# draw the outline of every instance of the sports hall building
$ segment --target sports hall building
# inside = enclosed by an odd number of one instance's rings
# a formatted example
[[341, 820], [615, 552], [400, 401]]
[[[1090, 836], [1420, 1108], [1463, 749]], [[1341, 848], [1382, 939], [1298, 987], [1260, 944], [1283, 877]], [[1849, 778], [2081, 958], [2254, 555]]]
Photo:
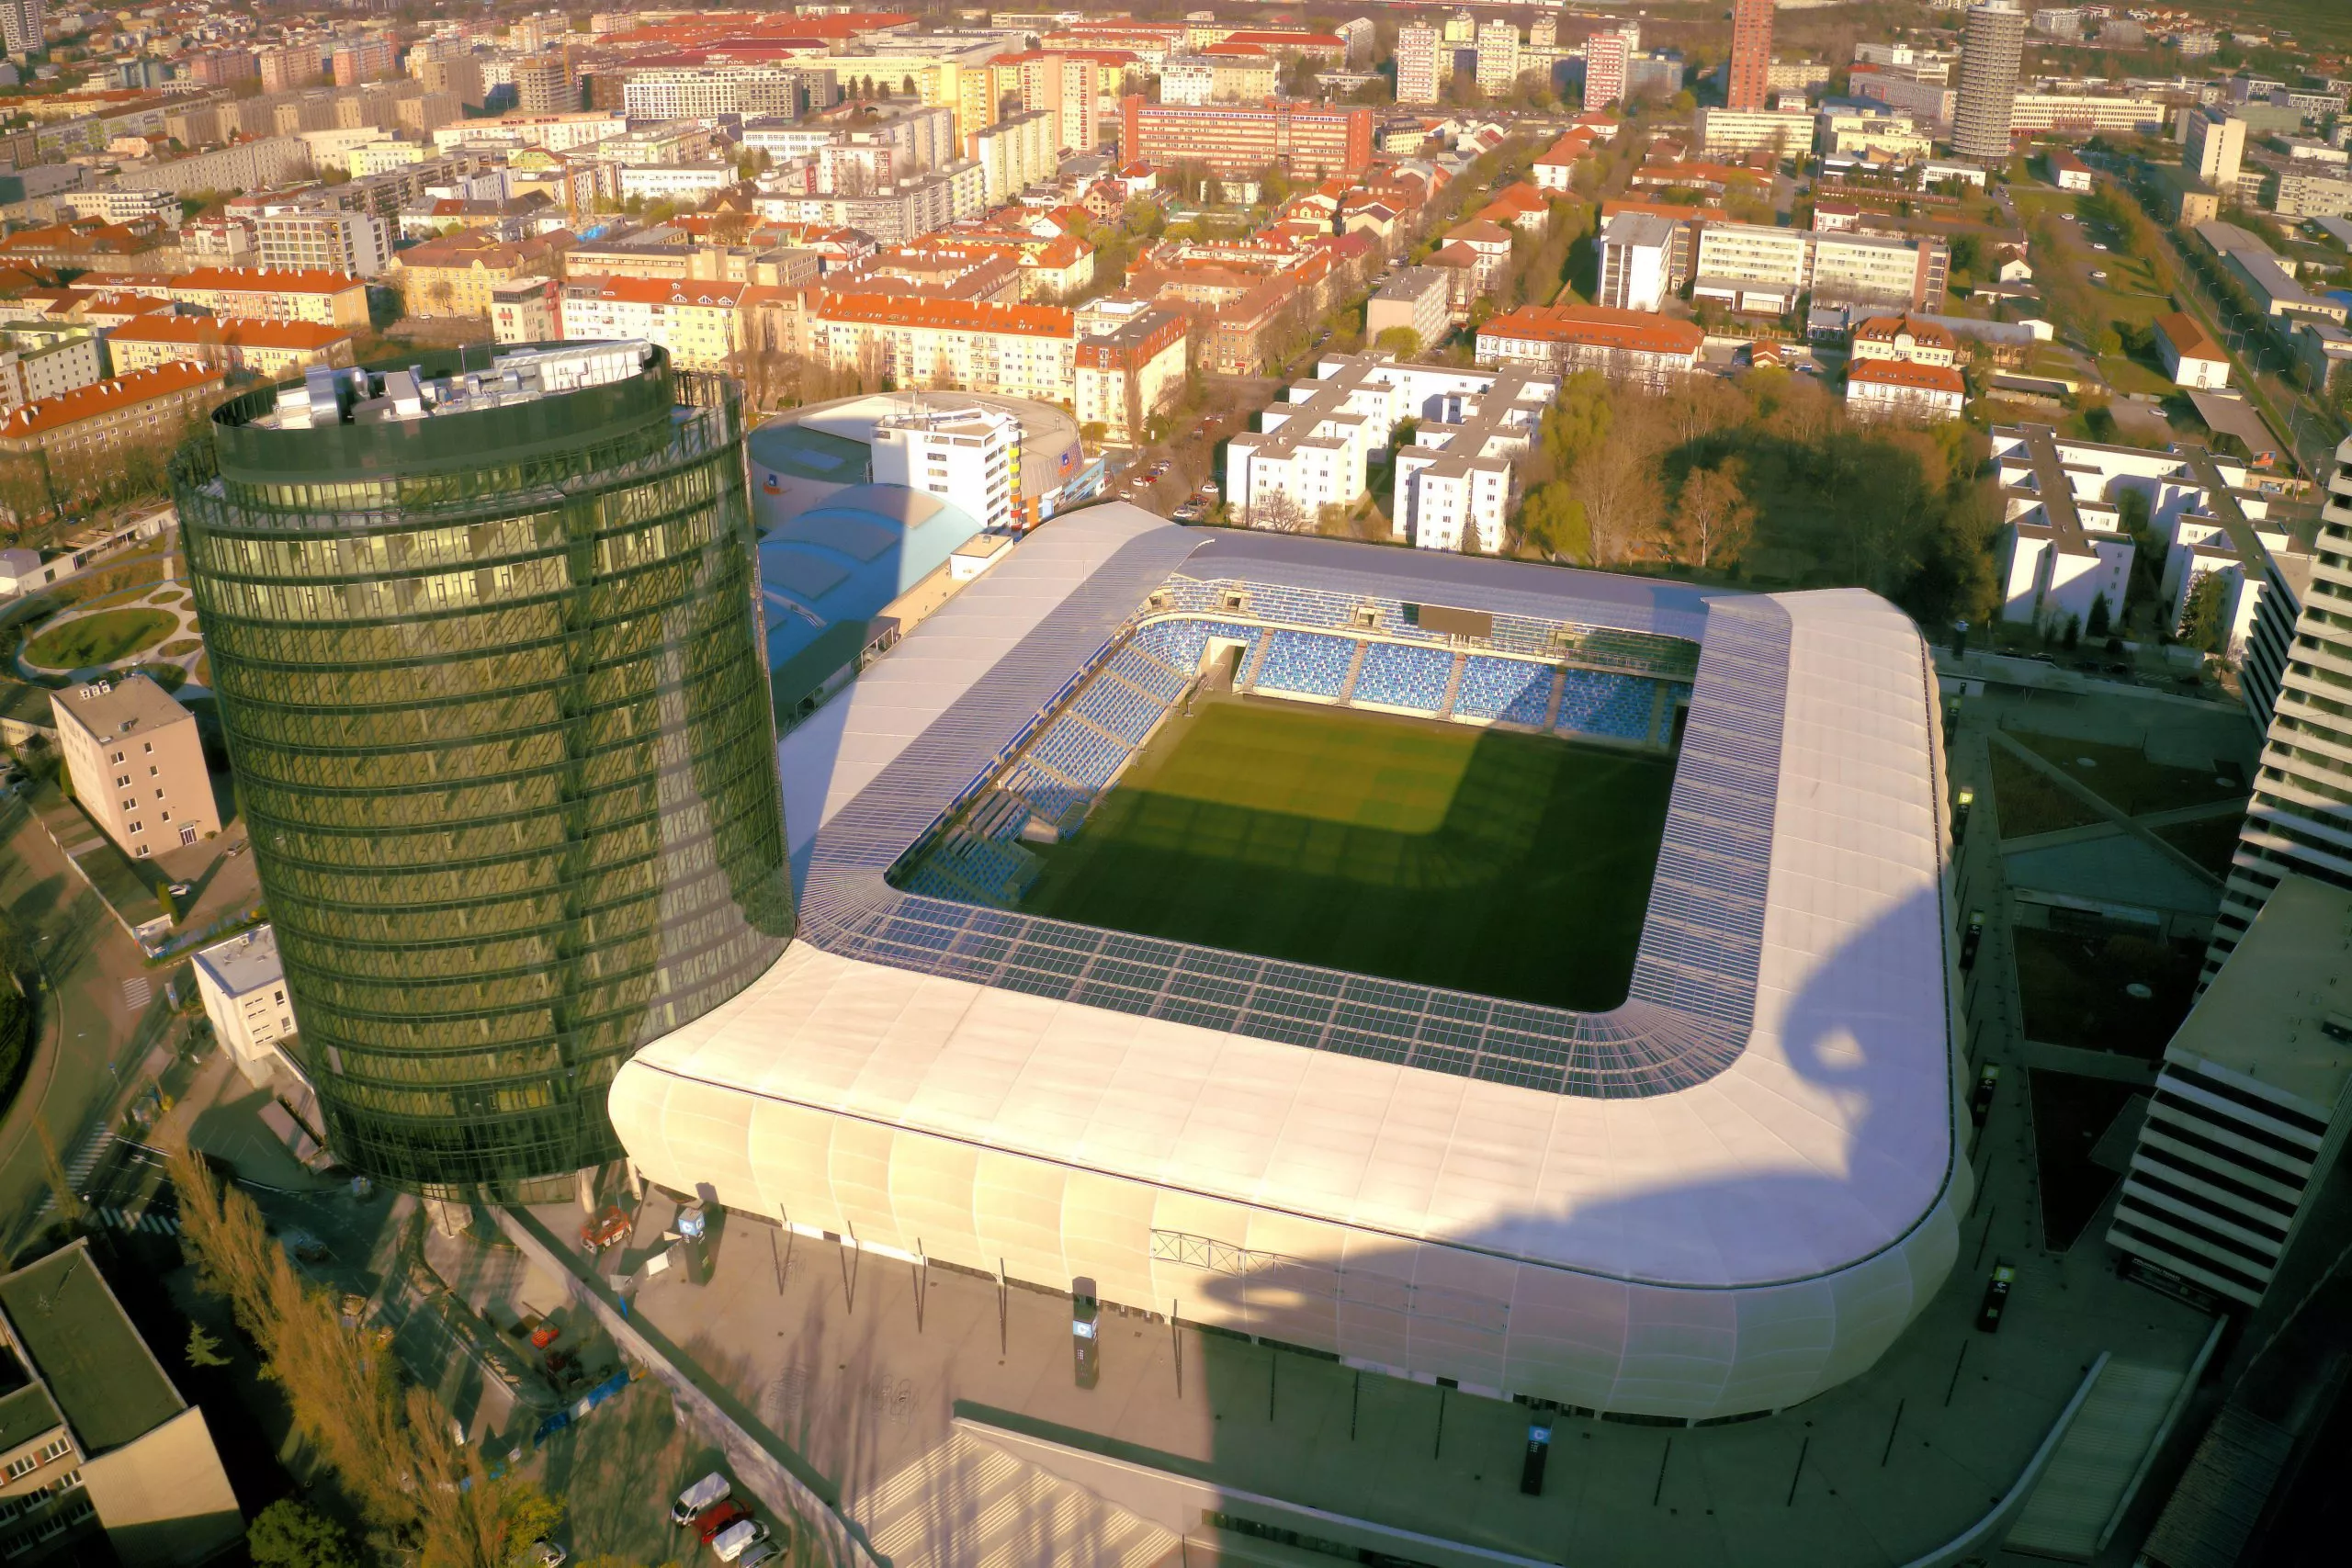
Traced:
[[[799, 938], [741, 995], [639, 1051], [615, 1081], [610, 1113], [640, 1175], [802, 1230], [1329, 1352], [1365, 1368], [1592, 1410], [1703, 1422], [1786, 1408], [1871, 1366], [1946, 1278], [1972, 1185], [1960, 1127], [1939, 714], [1927, 649], [1905, 615], [1862, 591], [1762, 594], [1312, 538], [1189, 530], [1118, 503], [1068, 515], [1024, 541], [780, 743]], [[1202, 679], [1248, 692], [1656, 749], [1681, 739], [1628, 997], [1606, 1012], [1547, 1008], [1091, 928], [1019, 909], [1022, 836], [1070, 831]]]

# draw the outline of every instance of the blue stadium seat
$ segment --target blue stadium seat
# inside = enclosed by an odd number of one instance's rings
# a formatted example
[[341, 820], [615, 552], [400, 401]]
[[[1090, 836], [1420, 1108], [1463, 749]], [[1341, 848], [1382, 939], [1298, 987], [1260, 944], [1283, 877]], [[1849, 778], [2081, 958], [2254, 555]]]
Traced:
[[1372, 703], [1435, 714], [1442, 704], [1454, 656], [1448, 650], [1439, 647], [1373, 642], [1367, 648], [1351, 697], [1354, 702]]
[[1345, 683], [1353, 655], [1352, 642], [1347, 638], [1286, 630], [1274, 630], [1257, 681], [1257, 689], [1331, 697], [1338, 697]]
[[1454, 715], [1535, 727], [1544, 725], [1555, 666], [1475, 653], [1466, 660], [1453, 710]]
[[1649, 678], [1573, 669], [1566, 671], [1559, 716], [1555, 726], [1561, 732], [1639, 741], [1648, 738], [1656, 682]]

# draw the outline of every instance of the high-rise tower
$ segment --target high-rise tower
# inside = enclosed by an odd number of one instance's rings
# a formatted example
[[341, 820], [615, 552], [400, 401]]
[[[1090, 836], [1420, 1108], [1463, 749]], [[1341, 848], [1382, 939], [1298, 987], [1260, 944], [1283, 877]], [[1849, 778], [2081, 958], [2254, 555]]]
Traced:
[[1733, 28], [1727, 68], [1726, 107], [1733, 110], [1762, 109], [1766, 105], [1770, 84], [1774, 0], [1734, 0]]
[[241, 801], [291, 993], [302, 1061], [322, 1100], [331, 1146], [353, 1168], [425, 1193], [529, 1196], [620, 1154], [605, 1109], [611, 1077], [635, 1049], [727, 1001], [785, 950], [792, 919], [770, 697], [759, 634], [739, 401], [730, 382], [673, 371], [663, 349], [635, 342], [521, 348], [468, 373], [313, 369], [305, 382], [249, 393], [215, 412], [211, 441], [175, 465], [185, 547]]
[[1972, 6], [1967, 12], [1954, 120], [1953, 147], [1961, 157], [1987, 162], [2006, 161], [2011, 151], [2012, 115], [2026, 24], [2025, 13], [2009, 4], [1987, 3]]

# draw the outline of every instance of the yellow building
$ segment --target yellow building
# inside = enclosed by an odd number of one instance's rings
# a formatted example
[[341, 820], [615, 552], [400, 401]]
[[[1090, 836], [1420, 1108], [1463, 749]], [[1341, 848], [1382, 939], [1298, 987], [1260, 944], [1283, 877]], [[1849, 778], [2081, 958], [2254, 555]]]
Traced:
[[494, 243], [479, 234], [464, 233], [413, 247], [397, 256], [389, 279], [401, 293], [408, 314], [420, 317], [491, 316], [492, 291], [501, 285], [525, 276], [545, 276], [556, 270], [567, 235], [509, 243]]

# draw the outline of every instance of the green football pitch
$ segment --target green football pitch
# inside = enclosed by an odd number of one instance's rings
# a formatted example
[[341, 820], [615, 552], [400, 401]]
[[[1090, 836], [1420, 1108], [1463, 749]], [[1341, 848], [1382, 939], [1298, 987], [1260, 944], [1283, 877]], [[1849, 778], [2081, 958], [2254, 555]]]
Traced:
[[1581, 1009], [1609, 1009], [1625, 998], [1673, 779], [1670, 761], [1537, 736], [1266, 700], [1224, 698], [1169, 723], [1070, 841], [1039, 850], [1046, 867], [1023, 909], [1107, 928], [1519, 1000]]

